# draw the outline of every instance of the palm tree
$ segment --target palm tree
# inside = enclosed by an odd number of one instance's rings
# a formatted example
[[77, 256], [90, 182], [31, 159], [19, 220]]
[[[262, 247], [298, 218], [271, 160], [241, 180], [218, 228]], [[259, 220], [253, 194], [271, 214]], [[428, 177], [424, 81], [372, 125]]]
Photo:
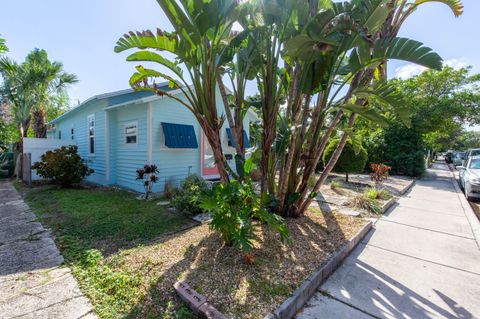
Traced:
[[20, 138], [27, 137], [27, 133], [30, 126], [31, 115], [30, 114], [35, 102], [34, 88], [34, 84], [31, 80], [26, 64], [19, 64], [7, 58], [2, 58], [0, 61], [0, 73], [3, 78], [3, 82], [0, 88], [0, 94], [4, 102], [8, 104], [18, 128]]
[[48, 59], [48, 55], [45, 50], [35, 49], [26, 57], [25, 66], [29, 75], [29, 81], [35, 83], [34, 87], [35, 103], [32, 109], [33, 125], [33, 130], [36, 138], [45, 138], [47, 131], [47, 109], [49, 105], [53, 105], [57, 96], [65, 94], [65, 89], [72, 84], [78, 82], [77, 77], [73, 74], [64, 72], [62, 63], [55, 61], [53, 62]]
[[[229, 168], [224, 156], [221, 145], [220, 132], [225, 119], [224, 114], [219, 114], [216, 106], [217, 82], [222, 73], [222, 66], [231, 61], [232, 57], [231, 47], [237, 43], [235, 39], [241, 38], [243, 33], [232, 36], [231, 29], [233, 24], [241, 14], [242, 5], [238, 4], [236, 0], [187, 1], [169, 0], [157, 0], [175, 30], [174, 32], [156, 31], [130, 32], [119, 39], [115, 48], [115, 52], [120, 52], [131, 49], [141, 49], [127, 57], [128, 61], [154, 62], [168, 69], [174, 76], [155, 70], [137, 66], [136, 71], [130, 79], [130, 85], [136, 89], [150, 90], [160, 95], [164, 95], [176, 100], [193, 113], [200, 125], [208, 141], [212, 148], [215, 160], [222, 182], [229, 182]], [[169, 86], [181, 90], [186, 99], [181, 99], [156, 87], [155, 78], [162, 78], [169, 81]], [[160, 54], [166, 52], [173, 54], [175, 58], [171, 60]], [[181, 69], [182, 65], [186, 70], [187, 74]]]
[[6, 42], [4, 38], [0, 37], [0, 55], [1, 55], [6, 52], [8, 51], [8, 47], [7, 47], [5, 42]]

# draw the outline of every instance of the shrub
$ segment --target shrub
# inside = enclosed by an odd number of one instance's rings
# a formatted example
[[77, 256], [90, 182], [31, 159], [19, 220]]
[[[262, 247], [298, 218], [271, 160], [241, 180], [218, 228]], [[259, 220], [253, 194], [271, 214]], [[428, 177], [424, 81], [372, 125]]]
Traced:
[[153, 164], [149, 165], [148, 164], [143, 167], [144, 168], [137, 169], [136, 174], [137, 174], [136, 179], [137, 180], [142, 180], [145, 191], [144, 196], [145, 200], [148, 200], [149, 196], [152, 192], [152, 188], [154, 183], [158, 182], [158, 178], [155, 174], [159, 172], [157, 166]]
[[[204, 198], [202, 201], [201, 207], [207, 211], [212, 213], [212, 221], [210, 225], [211, 229], [219, 232], [227, 246], [233, 246], [240, 249], [246, 254], [248, 263], [253, 262], [251, 252], [253, 248], [253, 242], [256, 238], [254, 221], [256, 220], [269, 226], [276, 230], [280, 235], [282, 239], [288, 238], [288, 232], [284, 220], [279, 216], [270, 212], [262, 206], [260, 198], [255, 192], [251, 179], [248, 178], [242, 182], [234, 180], [227, 184], [219, 184], [213, 188], [211, 195]], [[244, 169], [247, 177], [251, 171], [253, 164], [251, 160], [246, 160]]]
[[377, 194], [376, 192], [368, 191], [357, 195], [353, 197], [352, 204], [355, 207], [367, 210], [368, 211], [375, 214], [380, 214], [381, 212], [381, 207], [377, 199], [376, 200]]
[[67, 187], [80, 182], [87, 176], [95, 172], [85, 164], [77, 152], [77, 146], [71, 146], [63, 146], [60, 148], [52, 151], [48, 151], [41, 156], [41, 161], [33, 164], [32, 169], [36, 170], [38, 175], [53, 182], [61, 185]]
[[391, 167], [390, 173], [395, 175], [418, 176], [424, 172], [425, 168], [425, 158], [424, 149], [425, 147], [422, 135], [418, 127], [415, 123], [409, 128], [400, 123], [391, 122], [388, 127], [365, 138], [369, 158], [368, 161], [375, 163], [383, 163]]
[[378, 185], [382, 183], [388, 178], [391, 167], [383, 164], [371, 163], [370, 165], [372, 172], [369, 174], [371, 179], [375, 184], [376, 185]]
[[174, 197], [178, 192], [178, 190], [173, 179], [173, 177], [165, 182], [163, 195], [169, 200], [172, 200]]
[[201, 201], [203, 197], [208, 195], [211, 190], [209, 185], [204, 179], [199, 176], [194, 174], [189, 176], [183, 181], [179, 190], [173, 195], [172, 204], [177, 210], [185, 214], [190, 215], [195, 215], [200, 214], [205, 212], [201, 207]]
[[[345, 145], [344, 149], [337, 162], [333, 170], [339, 173], [346, 173], [346, 180], [348, 183], [348, 173], [360, 172], [364, 170], [367, 161], [368, 155], [366, 149], [361, 145], [354, 145], [350, 138]], [[338, 145], [339, 141], [338, 139], [333, 139], [327, 146], [324, 153], [323, 157], [323, 161], [325, 164], [329, 161]]]

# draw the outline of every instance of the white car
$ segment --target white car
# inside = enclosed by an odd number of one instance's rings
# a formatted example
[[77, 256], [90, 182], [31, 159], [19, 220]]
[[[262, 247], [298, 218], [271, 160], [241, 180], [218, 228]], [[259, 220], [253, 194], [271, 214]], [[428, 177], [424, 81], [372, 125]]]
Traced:
[[465, 193], [466, 199], [471, 200], [476, 198], [479, 199], [480, 197], [480, 156], [471, 156], [467, 161], [466, 166], [460, 166], [456, 168], [459, 169], [460, 184]]

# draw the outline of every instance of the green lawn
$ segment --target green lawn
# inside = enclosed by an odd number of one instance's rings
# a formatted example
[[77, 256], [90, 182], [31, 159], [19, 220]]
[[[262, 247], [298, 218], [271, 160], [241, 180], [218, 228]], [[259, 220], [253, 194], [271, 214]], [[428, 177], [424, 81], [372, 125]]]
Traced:
[[[193, 226], [194, 222], [180, 214], [169, 212], [157, 204], [159, 200], [141, 201], [135, 199], [135, 194], [125, 191], [99, 188], [85, 189], [64, 189], [53, 186], [43, 186], [28, 190], [22, 189], [25, 194], [25, 200], [44, 224], [52, 229], [58, 246], [81, 286], [92, 302], [98, 315], [102, 318], [120, 318], [129, 313], [141, 298], [144, 282], [141, 271], [131, 270], [127, 267], [116, 267], [116, 262], [127, 250], [146, 245], [157, 237]], [[173, 313], [159, 318], [172, 318], [177, 316]]]

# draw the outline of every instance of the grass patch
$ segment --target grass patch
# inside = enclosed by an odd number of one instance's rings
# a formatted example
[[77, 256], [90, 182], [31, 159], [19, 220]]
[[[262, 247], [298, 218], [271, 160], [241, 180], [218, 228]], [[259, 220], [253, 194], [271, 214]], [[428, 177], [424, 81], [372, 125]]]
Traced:
[[180, 228], [187, 223], [183, 216], [167, 213], [155, 202], [138, 202], [131, 193], [119, 191], [91, 190], [67, 190], [51, 188], [35, 189], [27, 193], [27, 200], [45, 223], [54, 228], [57, 242], [80, 284], [83, 291], [87, 294], [100, 318], [186, 319], [195, 318], [179, 299], [173, 287], [174, 282], [185, 279], [200, 293], [205, 295], [214, 306], [229, 317], [246, 319], [261, 318], [281, 304], [307, 277], [329, 258], [334, 251], [354, 235], [367, 222], [363, 219], [331, 213], [323, 214], [317, 209], [311, 209], [303, 217], [287, 220], [290, 237], [289, 243], [281, 243], [276, 232], [268, 228], [260, 229], [254, 247], [255, 265], [247, 265], [237, 249], [225, 246], [219, 235], [210, 231], [208, 225], [203, 225], [173, 234], [169, 232]]
[[[39, 218], [54, 231], [56, 242], [82, 289], [90, 299], [99, 318], [121, 318], [130, 313], [146, 292], [150, 278], [144, 269], [135, 269], [119, 262], [128, 251], [134, 247], [142, 247], [159, 236], [191, 226], [193, 222], [182, 215], [167, 212], [164, 207], [157, 205], [157, 201], [138, 201], [134, 194], [124, 191], [99, 188], [89, 189], [65, 189], [52, 186], [44, 186], [30, 190], [24, 189], [26, 201]], [[163, 318], [178, 318], [171, 307]], [[179, 307], [181, 318], [187, 318], [185, 310]]]

